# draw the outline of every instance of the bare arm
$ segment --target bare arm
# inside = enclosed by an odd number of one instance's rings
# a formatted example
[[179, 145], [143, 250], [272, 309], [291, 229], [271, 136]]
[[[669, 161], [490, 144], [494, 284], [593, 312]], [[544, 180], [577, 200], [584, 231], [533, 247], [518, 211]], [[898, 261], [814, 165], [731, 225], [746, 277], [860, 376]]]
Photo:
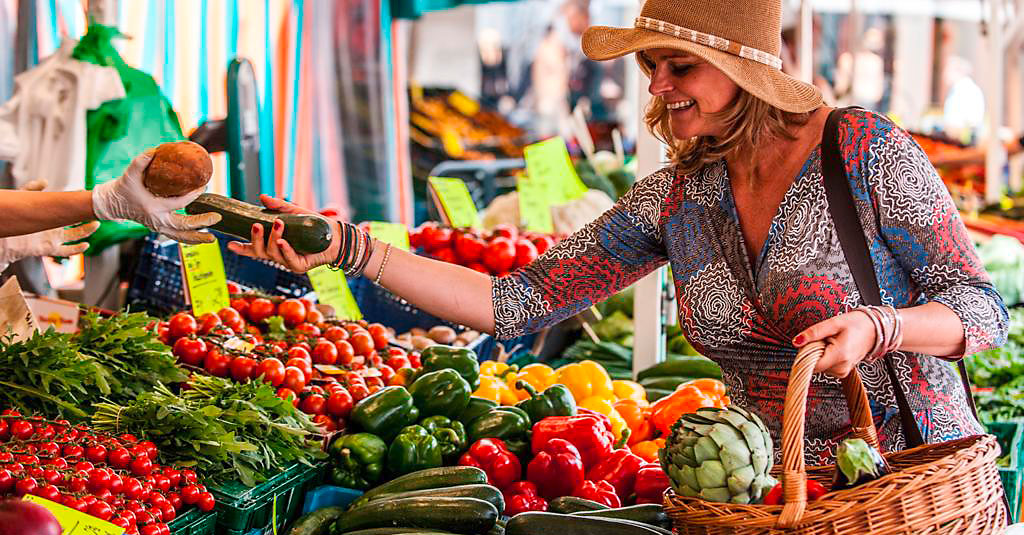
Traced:
[[943, 357], [959, 358], [964, 355], [966, 347], [963, 323], [957, 314], [946, 305], [935, 301], [918, 306], [900, 309], [899, 312], [903, 320], [903, 341], [900, 350]]
[[0, 237], [18, 236], [70, 225], [95, 219], [92, 204], [92, 191], [54, 192], [5, 191], [0, 194]]

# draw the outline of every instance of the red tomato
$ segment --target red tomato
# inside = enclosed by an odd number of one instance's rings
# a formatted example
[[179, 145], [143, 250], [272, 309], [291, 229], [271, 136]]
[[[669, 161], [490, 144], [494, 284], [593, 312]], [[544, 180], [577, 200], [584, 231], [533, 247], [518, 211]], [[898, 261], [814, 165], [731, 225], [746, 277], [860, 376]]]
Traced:
[[369, 377], [366, 379], [366, 383], [369, 388], [377, 387], [379, 388], [384, 386], [385, 384], [381, 377]]
[[325, 414], [317, 414], [312, 420], [314, 424], [322, 428], [326, 432], [331, 432], [337, 430], [337, 426], [334, 421], [331, 417]]
[[360, 384], [365, 384], [365, 380], [362, 375], [354, 372], [347, 372], [344, 376], [344, 380], [347, 385]]
[[410, 367], [410, 363], [407, 357], [403, 355], [395, 355], [397, 356], [392, 356], [387, 359], [386, 365], [396, 370], [405, 367]]
[[337, 363], [343, 366], [348, 366], [352, 361], [355, 355], [353, 346], [347, 340], [341, 340], [334, 343], [338, 351], [338, 359]]
[[336, 342], [340, 341], [345, 340], [349, 337], [348, 331], [341, 327], [335, 326], [331, 326], [324, 331], [323, 336], [328, 340], [332, 342]]
[[209, 349], [205, 357], [204, 364], [204, 368], [208, 373], [217, 377], [227, 377], [230, 373], [231, 357], [220, 352], [218, 348], [214, 347]]
[[387, 328], [383, 325], [379, 323], [373, 323], [368, 326], [368, 332], [373, 340], [375, 349], [384, 349], [388, 347], [388, 336], [389, 334]]
[[210, 334], [217, 326], [221, 325], [221, 321], [218, 316], [212, 313], [206, 313], [199, 317], [198, 322], [199, 322], [198, 333], [202, 335]]
[[479, 261], [486, 246], [485, 242], [468, 233], [459, 233], [454, 240], [454, 246], [455, 252], [460, 264], [467, 265]]
[[291, 347], [297, 347], [301, 348], [305, 350], [307, 354], [311, 354], [312, 349], [309, 343], [308, 343], [304, 341], [300, 341], [291, 345]]
[[256, 298], [249, 303], [247, 314], [249, 320], [253, 323], [262, 323], [268, 318], [274, 315], [276, 311], [276, 307], [269, 299], [263, 298]]
[[235, 309], [237, 311], [243, 316], [247, 315], [248, 311], [250, 305], [248, 300], [241, 298], [237, 298], [235, 299], [231, 299], [229, 303], [231, 308]]
[[516, 246], [512, 240], [505, 238], [494, 238], [487, 247], [481, 262], [493, 273], [499, 273], [508, 271], [514, 266], [516, 259]]
[[348, 341], [353, 349], [356, 355], [361, 355], [366, 356], [374, 353], [375, 346], [374, 342], [370, 334], [364, 331], [360, 331], [352, 334], [352, 335]]
[[555, 244], [555, 240], [549, 236], [541, 235], [541, 236], [534, 237], [532, 241], [537, 250], [538, 254], [542, 254]]
[[320, 328], [311, 323], [302, 323], [295, 328], [298, 332], [304, 333], [312, 337], [319, 337], [321, 334]]
[[293, 405], [297, 408], [299, 405], [299, 400], [297, 395], [294, 390], [286, 387], [282, 387], [277, 390], [276, 395], [278, 397], [285, 400], [291, 401]]
[[326, 340], [322, 340], [314, 346], [312, 355], [313, 361], [317, 364], [333, 365], [338, 361], [338, 350], [335, 344]]
[[416, 352], [411, 352], [408, 356], [409, 361], [412, 368], [417, 369], [421, 368], [422, 366], [420, 353]]
[[236, 294], [241, 293], [241, 289], [238, 284], [228, 280], [227, 284], [228, 294]]
[[450, 248], [444, 248], [432, 252], [431, 254], [438, 260], [446, 263], [459, 264], [458, 259], [454, 251]]
[[236, 357], [230, 362], [230, 373], [233, 379], [240, 382], [250, 379], [254, 371], [257, 367], [257, 363], [254, 359], [247, 357], [242, 356]]
[[395, 369], [388, 365], [384, 364], [377, 366], [377, 368], [381, 374], [380, 378], [386, 385], [395, 374]]
[[310, 395], [301, 400], [299, 407], [301, 410], [307, 414], [314, 415], [319, 415], [324, 414], [326, 402], [325, 398], [319, 395], [313, 394], [315, 395]]
[[306, 322], [315, 325], [317, 325], [324, 322], [325, 318], [322, 312], [315, 308], [311, 308], [307, 314], [306, 318]]
[[370, 393], [368, 387], [364, 384], [353, 384], [348, 387], [348, 390], [354, 401], [357, 402], [369, 396]]
[[479, 272], [490, 275], [490, 271], [483, 265], [477, 262], [475, 262], [467, 265], [466, 267]]
[[300, 368], [292, 366], [287, 366], [285, 370], [283, 386], [295, 392], [300, 392], [305, 388], [306, 382], [305, 372]]
[[310, 351], [302, 346], [297, 345], [290, 347], [287, 353], [288, 359], [297, 359], [310, 361], [311, 359]]
[[431, 253], [448, 248], [452, 245], [453, 234], [451, 229], [447, 228], [433, 228], [431, 229], [424, 229], [422, 236], [422, 244], [426, 251]]
[[172, 351], [183, 363], [194, 366], [202, 366], [207, 352], [206, 344], [202, 340], [193, 338], [179, 338], [174, 344]]
[[305, 321], [307, 312], [303, 303], [297, 299], [286, 299], [278, 305], [278, 313], [284, 320], [286, 326], [290, 328], [294, 328]]
[[[302, 371], [305, 382], [309, 382], [313, 375], [313, 370], [312, 366], [308, 360], [294, 358], [288, 360], [285, 364], [286, 368], [291, 367], [297, 368]], [[300, 389], [296, 391], [302, 390]]]
[[264, 381], [269, 383], [275, 387], [280, 386], [284, 379], [285, 367], [281, 361], [275, 358], [268, 358], [259, 362], [258, 367], [259, 372], [262, 376]]
[[235, 332], [243, 332], [245, 324], [241, 314], [237, 309], [232, 307], [222, 309], [218, 312], [218, 316], [223, 324]]
[[168, 332], [171, 338], [175, 339], [196, 334], [198, 329], [198, 325], [195, 318], [190, 314], [182, 312], [171, 317], [168, 323]]
[[303, 297], [298, 300], [304, 305], [307, 315], [310, 311], [315, 309], [315, 304], [310, 298]]
[[512, 225], [504, 224], [499, 224], [494, 227], [491, 232], [491, 237], [492, 239], [500, 237], [515, 241], [518, 237], [518, 229]]
[[516, 252], [515, 267], [518, 268], [526, 265], [530, 263], [538, 257], [538, 252], [535, 245], [528, 240], [524, 239], [519, 239], [516, 243]]
[[327, 413], [335, 417], [342, 418], [347, 418], [354, 404], [353, 396], [345, 388], [332, 393], [327, 399], [326, 406]]
[[373, 368], [378, 368], [384, 365], [384, 360], [379, 354], [373, 354], [368, 357], [368, 365]]

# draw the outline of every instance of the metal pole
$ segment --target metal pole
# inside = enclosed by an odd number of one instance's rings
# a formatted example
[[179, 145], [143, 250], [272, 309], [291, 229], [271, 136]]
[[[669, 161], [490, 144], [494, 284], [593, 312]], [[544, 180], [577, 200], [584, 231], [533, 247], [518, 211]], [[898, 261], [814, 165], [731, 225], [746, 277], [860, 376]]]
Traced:
[[999, 200], [1003, 192], [1003, 168], [1006, 162], [1007, 154], [1004, 146], [999, 141], [999, 130], [1004, 118], [1005, 81], [1004, 76], [1005, 65], [1004, 44], [1004, 22], [1003, 11], [1000, 6], [1001, 2], [991, 1], [985, 3], [989, 11], [988, 33], [986, 42], [992, 58], [986, 101], [987, 109], [987, 128], [986, 137], [989, 141], [987, 148], [985, 163], [985, 199], [987, 203], [993, 203]]
[[800, 79], [808, 83], [813, 83], [814, 58], [813, 53], [813, 12], [810, 0], [801, 0], [799, 10], [798, 41], [798, 61], [800, 72]]

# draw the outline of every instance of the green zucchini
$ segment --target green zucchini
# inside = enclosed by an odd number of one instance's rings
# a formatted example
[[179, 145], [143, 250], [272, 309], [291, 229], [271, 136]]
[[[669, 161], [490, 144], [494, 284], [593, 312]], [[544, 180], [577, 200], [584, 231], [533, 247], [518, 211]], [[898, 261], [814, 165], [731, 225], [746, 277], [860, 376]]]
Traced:
[[265, 236], [269, 236], [275, 219], [280, 219], [284, 225], [283, 239], [288, 242], [297, 253], [309, 254], [322, 252], [330, 246], [332, 239], [332, 230], [327, 218], [313, 214], [286, 214], [265, 209], [258, 206], [215, 194], [204, 193], [185, 207], [187, 214], [219, 213], [223, 218], [211, 228], [244, 240], [251, 240], [251, 229], [254, 224], [260, 224], [263, 228]]
[[369, 528], [386, 527], [404, 527], [414, 531], [421, 529], [446, 529], [453, 532], [470, 535], [488, 531], [494, 526], [499, 514], [498, 510], [489, 502], [473, 498], [454, 498], [421, 497], [397, 499], [379, 500], [348, 511], [335, 522], [335, 533], [342, 533]]
[[650, 402], [653, 402], [672, 394], [674, 390], [665, 389], [645, 388], [647, 400]]
[[709, 378], [722, 379], [721, 368], [714, 361], [702, 356], [681, 356], [671, 360], [667, 360], [641, 371], [637, 375], [637, 380], [642, 380], [650, 377], [663, 376], [682, 376], [700, 378]]
[[334, 522], [344, 513], [345, 507], [333, 506], [323, 508], [309, 513], [297, 519], [288, 532], [288, 535], [327, 535], [330, 526]]
[[549, 504], [549, 509], [551, 512], [568, 514], [583, 511], [592, 511], [609, 509], [609, 507], [598, 502], [573, 496], [564, 496], [553, 499]]
[[682, 376], [655, 376], [645, 378], [640, 381], [641, 386], [648, 388], [673, 390], [681, 384], [696, 379], [692, 377]]
[[593, 517], [585, 517], [546, 512], [526, 512], [512, 517], [508, 522], [505, 529], [505, 535], [538, 535], [546, 533], [564, 535], [663, 535], [665, 530], [637, 522], [617, 519]]
[[468, 466], [452, 466], [426, 469], [404, 475], [369, 490], [357, 500], [357, 504], [365, 503], [382, 494], [390, 494], [417, 490], [475, 484], [487, 484], [487, 474], [479, 468]]
[[634, 521], [662, 528], [671, 529], [672, 525], [671, 521], [665, 512], [663, 506], [656, 504], [640, 504], [631, 506], [609, 509], [589, 511], [582, 511], [571, 513], [572, 516], [579, 516], [609, 518]]
[[480, 499], [489, 502], [499, 511], [503, 511], [505, 506], [502, 493], [496, 487], [486, 484], [470, 484], [439, 488], [431, 488], [397, 493], [379, 494], [371, 498], [367, 505], [379, 500], [421, 497], [463, 497]]

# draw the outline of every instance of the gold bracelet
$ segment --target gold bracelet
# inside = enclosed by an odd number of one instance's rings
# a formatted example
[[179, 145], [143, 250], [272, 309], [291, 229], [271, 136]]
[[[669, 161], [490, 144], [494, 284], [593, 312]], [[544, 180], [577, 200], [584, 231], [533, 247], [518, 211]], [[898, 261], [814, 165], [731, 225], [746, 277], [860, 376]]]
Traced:
[[389, 259], [392, 246], [390, 243], [388, 243], [385, 252], [384, 257], [382, 261], [375, 279], [374, 283], [379, 285], [381, 280], [384, 269]]

